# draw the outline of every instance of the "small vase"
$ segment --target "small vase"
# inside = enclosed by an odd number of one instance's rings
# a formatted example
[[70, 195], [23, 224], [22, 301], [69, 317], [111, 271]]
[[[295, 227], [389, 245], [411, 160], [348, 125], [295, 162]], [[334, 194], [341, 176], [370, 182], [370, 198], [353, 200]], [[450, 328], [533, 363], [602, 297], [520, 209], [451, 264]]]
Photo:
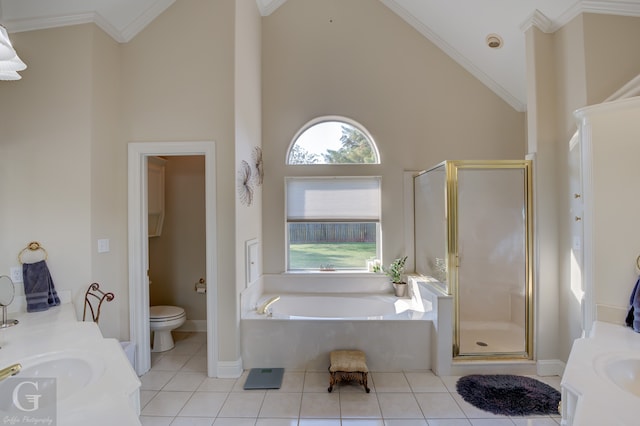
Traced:
[[398, 297], [405, 297], [407, 293], [407, 289], [408, 287], [407, 283], [395, 283], [393, 284], [395, 291], [395, 295]]

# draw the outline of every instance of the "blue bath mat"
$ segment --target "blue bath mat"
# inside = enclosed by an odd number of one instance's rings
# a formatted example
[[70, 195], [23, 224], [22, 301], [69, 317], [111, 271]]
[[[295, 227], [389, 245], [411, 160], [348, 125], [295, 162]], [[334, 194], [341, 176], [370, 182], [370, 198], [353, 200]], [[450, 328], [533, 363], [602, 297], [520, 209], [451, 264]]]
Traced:
[[243, 387], [245, 390], [252, 389], [278, 389], [281, 387], [284, 370], [283, 368], [255, 368], [251, 369]]

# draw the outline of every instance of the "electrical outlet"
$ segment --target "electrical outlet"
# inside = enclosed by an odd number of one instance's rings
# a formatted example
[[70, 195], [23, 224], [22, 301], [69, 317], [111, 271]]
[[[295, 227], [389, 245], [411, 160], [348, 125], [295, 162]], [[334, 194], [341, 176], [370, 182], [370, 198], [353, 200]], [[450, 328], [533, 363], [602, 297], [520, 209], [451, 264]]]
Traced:
[[11, 280], [15, 283], [18, 283], [23, 282], [22, 268], [19, 266], [15, 266], [10, 268], [10, 276]]
[[109, 244], [109, 239], [98, 239], [98, 253], [105, 253], [110, 251]]

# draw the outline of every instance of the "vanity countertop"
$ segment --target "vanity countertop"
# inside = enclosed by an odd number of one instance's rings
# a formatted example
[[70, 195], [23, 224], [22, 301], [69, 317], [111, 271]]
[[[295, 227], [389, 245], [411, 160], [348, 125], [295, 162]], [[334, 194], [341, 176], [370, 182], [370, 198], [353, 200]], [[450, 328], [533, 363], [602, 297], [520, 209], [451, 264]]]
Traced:
[[[640, 362], [640, 333], [634, 332], [631, 328], [620, 325], [595, 321], [589, 338], [582, 338], [575, 340], [561, 383], [563, 388], [577, 397], [573, 414], [573, 424], [582, 426], [597, 425], [606, 425], [632, 426], [640, 424], [640, 416], [637, 409], [640, 403], [640, 397], [622, 389], [612, 381], [606, 372], [606, 367], [617, 360], [629, 360]], [[635, 374], [630, 370], [629, 375]], [[563, 404], [569, 403], [563, 400]]]
[[27, 379], [28, 366], [43, 361], [69, 357], [89, 360], [95, 374], [92, 380], [79, 391], [64, 392], [60, 389], [66, 384], [59, 378], [57, 385], [57, 424], [68, 426], [128, 425], [141, 425], [138, 418], [140, 382], [121, 347], [120, 343], [114, 339], [104, 339], [96, 323], [77, 321], [72, 303], [64, 303], [46, 311], [31, 313], [14, 313], [9, 316], [20, 321], [18, 325], [0, 330], [0, 368], [4, 368], [16, 363], [23, 363], [23, 371], [14, 377]]

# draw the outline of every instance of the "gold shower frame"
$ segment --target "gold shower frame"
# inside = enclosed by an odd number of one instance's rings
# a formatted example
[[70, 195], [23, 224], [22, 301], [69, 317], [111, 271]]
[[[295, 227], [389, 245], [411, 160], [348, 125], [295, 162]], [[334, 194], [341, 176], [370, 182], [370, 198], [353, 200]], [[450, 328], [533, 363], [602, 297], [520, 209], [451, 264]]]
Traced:
[[[529, 360], [533, 359], [533, 312], [534, 304], [533, 297], [533, 202], [532, 179], [532, 160], [459, 160], [457, 161], [445, 161], [424, 172], [425, 173], [444, 167], [446, 173], [445, 196], [445, 211], [447, 227], [446, 252], [447, 291], [454, 299], [453, 337], [453, 355], [454, 361], [478, 360], [495, 360], [514, 359]], [[524, 171], [524, 199], [526, 216], [525, 221], [525, 344], [524, 352], [502, 352], [460, 353], [460, 326], [458, 280], [459, 252], [458, 247], [458, 171], [462, 169], [520, 169]]]

